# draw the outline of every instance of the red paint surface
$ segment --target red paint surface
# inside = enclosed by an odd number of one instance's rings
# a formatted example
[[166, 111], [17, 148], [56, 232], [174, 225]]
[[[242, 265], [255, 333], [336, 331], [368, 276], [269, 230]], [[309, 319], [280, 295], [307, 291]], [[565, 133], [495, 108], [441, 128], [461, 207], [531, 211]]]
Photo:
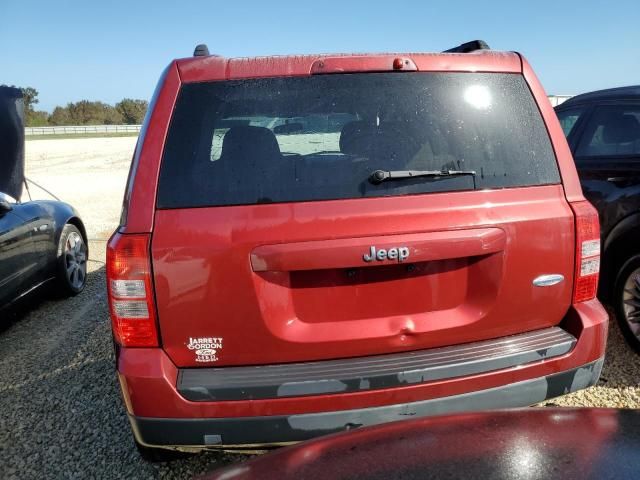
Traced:
[[[152, 260], [162, 345], [177, 366], [197, 366], [193, 352], [186, 348], [189, 337], [223, 337], [225, 342], [216, 365], [250, 365], [341, 358], [436, 347], [493, 338], [558, 325], [570, 306], [574, 265], [574, 218], [559, 186], [316, 202], [157, 211], [152, 242]], [[371, 240], [391, 236], [382, 246], [407, 245], [415, 257], [432, 260], [413, 272], [401, 269], [382, 269], [398, 263], [388, 259], [358, 270], [352, 279], [341, 265], [351, 266], [344, 253], [321, 250], [303, 260], [296, 251], [307, 241], [310, 249], [321, 249], [322, 241], [337, 242], [364, 266], [361, 255], [368, 251], [366, 237], [375, 232]], [[275, 250], [280, 261], [310, 272], [306, 276], [287, 271], [253, 272], [251, 264], [251, 253]], [[477, 229], [496, 228], [506, 239], [490, 242], [486, 254], [476, 238]], [[561, 273], [567, 280], [553, 287], [535, 288], [531, 280], [547, 273]], [[436, 245], [433, 252], [423, 253], [424, 241]], [[382, 270], [377, 279], [366, 270]], [[439, 242], [448, 237], [453, 241], [448, 247]], [[456, 239], [463, 244], [455, 249]]]

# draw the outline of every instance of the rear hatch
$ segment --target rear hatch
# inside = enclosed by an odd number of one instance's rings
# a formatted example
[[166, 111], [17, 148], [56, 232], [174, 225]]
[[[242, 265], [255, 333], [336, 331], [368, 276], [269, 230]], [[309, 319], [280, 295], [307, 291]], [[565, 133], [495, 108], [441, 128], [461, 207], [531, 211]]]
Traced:
[[[177, 366], [254, 365], [344, 358], [430, 348], [495, 338], [559, 324], [571, 304], [574, 257], [574, 217], [564, 196], [556, 161], [545, 126], [525, 80], [520, 74], [407, 72], [336, 74], [195, 83], [182, 85], [173, 116], [161, 166], [152, 247], [152, 263], [162, 346]], [[546, 287], [534, 286], [533, 279], [550, 274], [562, 275], [565, 281]]]

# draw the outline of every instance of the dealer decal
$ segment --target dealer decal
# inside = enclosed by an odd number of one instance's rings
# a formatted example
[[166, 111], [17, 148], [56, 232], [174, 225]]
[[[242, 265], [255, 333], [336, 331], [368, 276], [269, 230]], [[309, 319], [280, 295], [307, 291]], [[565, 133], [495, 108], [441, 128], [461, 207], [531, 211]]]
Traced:
[[194, 338], [190, 337], [187, 346], [188, 349], [194, 352], [195, 356], [195, 361], [205, 363], [219, 361], [219, 356], [223, 346], [223, 338], [219, 337], [210, 337]]

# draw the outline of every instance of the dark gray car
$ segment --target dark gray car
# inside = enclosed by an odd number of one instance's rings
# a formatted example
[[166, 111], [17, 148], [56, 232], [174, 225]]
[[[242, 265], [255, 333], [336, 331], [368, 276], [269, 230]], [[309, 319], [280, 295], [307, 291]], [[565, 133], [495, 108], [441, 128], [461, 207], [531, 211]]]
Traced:
[[43, 284], [55, 281], [60, 292], [65, 295], [79, 294], [85, 287], [88, 252], [85, 228], [76, 210], [68, 204], [56, 201], [29, 201], [23, 203], [19, 201], [24, 183], [24, 136], [22, 95], [19, 89], [0, 86], [0, 314], [8, 306]]

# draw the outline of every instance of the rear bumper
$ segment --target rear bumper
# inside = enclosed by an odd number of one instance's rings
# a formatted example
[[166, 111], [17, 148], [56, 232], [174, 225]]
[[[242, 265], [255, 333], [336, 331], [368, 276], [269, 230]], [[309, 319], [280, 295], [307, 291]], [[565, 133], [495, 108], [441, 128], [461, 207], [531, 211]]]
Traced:
[[[567, 350], [540, 350], [537, 357], [525, 356], [520, 363], [493, 358], [485, 361], [496, 369], [473, 370], [468, 364], [451, 363], [448, 367], [459, 373], [454, 377], [438, 374], [427, 365], [419, 374], [420, 381], [389, 385], [388, 381], [399, 377], [375, 377], [385, 384], [366, 390], [345, 379], [346, 388], [343, 392], [317, 389], [320, 384], [305, 392], [296, 387], [273, 399], [273, 384], [254, 389], [249, 396], [237, 397], [239, 390], [236, 385], [232, 390], [219, 389], [230, 380], [225, 377], [216, 384], [203, 384], [199, 394], [181, 380], [181, 372], [160, 348], [117, 349], [117, 369], [123, 395], [135, 434], [142, 444], [161, 446], [205, 446], [266, 444], [297, 441], [348, 428], [417, 416], [482, 409], [526, 406], [559, 395], [590, 386], [598, 379], [605, 351], [608, 323], [608, 316], [597, 299], [572, 307], [560, 326], [573, 340]], [[374, 371], [366, 366], [371, 381]]]
[[178, 446], [209, 447], [271, 445], [300, 441], [353, 428], [417, 417], [459, 412], [497, 409], [526, 406], [594, 385], [599, 378], [603, 363], [603, 358], [581, 367], [548, 376], [510, 384], [506, 386], [435, 399], [370, 408], [284, 416], [267, 416], [232, 418], [185, 419], [165, 418], [129, 417], [136, 439], [143, 444], [155, 446]]
[[486, 373], [520, 366], [542, 360], [559, 357], [571, 351], [577, 341], [575, 337], [560, 327], [553, 327], [496, 339], [424, 350], [335, 360], [256, 366], [209, 368], [192, 368], [180, 369], [178, 375], [177, 390], [187, 400], [200, 402], [257, 400], [370, 391], [387, 388], [395, 388]]

